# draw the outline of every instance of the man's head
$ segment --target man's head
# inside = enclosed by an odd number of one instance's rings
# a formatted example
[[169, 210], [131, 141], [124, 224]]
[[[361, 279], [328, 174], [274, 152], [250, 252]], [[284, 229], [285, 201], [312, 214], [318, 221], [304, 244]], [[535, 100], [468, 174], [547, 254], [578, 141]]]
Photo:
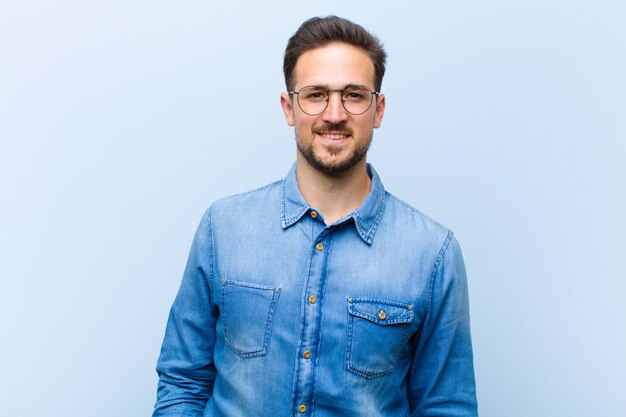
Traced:
[[284, 55], [283, 69], [287, 90], [293, 90], [294, 84], [294, 70], [301, 55], [309, 50], [317, 48], [336, 42], [348, 44], [364, 50], [369, 56], [374, 66], [375, 73], [374, 86], [378, 92], [381, 88], [382, 82], [385, 71], [386, 54], [381, 43], [378, 38], [367, 31], [361, 26], [350, 21], [336, 16], [329, 16], [324, 18], [314, 17], [304, 22], [289, 40]]
[[285, 55], [284, 69], [288, 92], [281, 95], [281, 104], [288, 124], [295, 127], [299, 164], [306, 164], [317, 171], [330, 175], [339, 175], [352, 169], [365, 166], [365, 156], [370, 146], [374, 128], [380, 127], [385, 107], [385, 97], [379, 91], [384, 71], [385, 54], [378, 40], [360, 26], [341, 18], [332, 16], [325, 18], [313, 18], [305, 22], [289, 41]]

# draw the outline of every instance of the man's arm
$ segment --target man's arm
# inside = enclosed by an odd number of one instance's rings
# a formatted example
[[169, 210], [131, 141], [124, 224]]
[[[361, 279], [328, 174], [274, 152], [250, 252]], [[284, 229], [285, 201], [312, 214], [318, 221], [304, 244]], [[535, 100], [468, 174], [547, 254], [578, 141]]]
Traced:
[[431, 280], [431, 296], [420, 336], [415, 348], [413, 361], [409, 372], [408, 393], [412, 417], [473, 417], [477, 416], [477, 409], [469, 317], [469, 307], [466, 274], [460, 247], [450, 232], [434, 265]]
[[213, 362], [213, 352], [215, 341], [215, 325], [217, 317], [211, 301], [212, 254], [211, 214], [210, 209], [204, 215], [196, 232], [180, 288], [171, 309], [157, 367], [159, 378], [156, 403], [153, 417], [164, 417], [169, 416], [184, 417], [201, 416], [208, 400], [212, 395], [216, 372]]

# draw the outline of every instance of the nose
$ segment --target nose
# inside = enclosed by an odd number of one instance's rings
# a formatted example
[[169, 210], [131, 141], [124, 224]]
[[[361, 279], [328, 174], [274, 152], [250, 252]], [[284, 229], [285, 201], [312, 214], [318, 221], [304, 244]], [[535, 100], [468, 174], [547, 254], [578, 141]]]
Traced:
[[322, 120], [330, 124], [338, 124], [347, 120], [348, 114], [343, 105], [342, 100], [342, 91], [329, 91], [328, 102], [327, 108], [325, 110], [322, 114]]

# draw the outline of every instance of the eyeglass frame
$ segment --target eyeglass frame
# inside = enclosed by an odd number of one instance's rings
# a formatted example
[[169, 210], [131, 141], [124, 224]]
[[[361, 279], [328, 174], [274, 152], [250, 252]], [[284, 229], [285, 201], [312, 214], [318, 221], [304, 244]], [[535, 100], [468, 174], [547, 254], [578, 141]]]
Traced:
[[[364, 114], [370, 109], [372, 104], [374, 101], [374, 94], [378, 98], [381, 92], [379, 91], [373, 91], [365, 85], [355, 84], [348, 84], [342, 89], [332, 89], [330, 90], [322, 86], [316, 85], [308, 85], [303, 87], [298, 91], [292, 90], [287, 93], [291, 95], [295, 94], [298, 95], [296, 102], [298, 103], [298, 107], [306, 114], [310, 116], [317, 116], [323, 113], [328, 107], [330, 99], [330, 93], [335, 92], [341, 93], [341, 100], [342, 106], [346, 112], [350, 114], [355, 116]], [[370, 91], [372, 98], [369, 105], [363, 112], [359, 113], [353, 113], [348, 110], [345, 105], [345, 101], [343, 98], [343, 92], [350, 87], [362, 87]], [[306, 88], [311, 88], [309, 87], [319, 88], [325, 90], [327, 93], [326, 104], [324, 108], [318, 113], [312, 114], [305, 111], [300, 104], [299, 99], [301, 91]]]

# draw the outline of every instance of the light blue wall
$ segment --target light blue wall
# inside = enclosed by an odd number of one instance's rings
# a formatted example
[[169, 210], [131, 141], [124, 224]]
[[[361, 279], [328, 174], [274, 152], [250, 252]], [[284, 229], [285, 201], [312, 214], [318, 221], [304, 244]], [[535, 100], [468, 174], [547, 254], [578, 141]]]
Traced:
[[626, 220], [626, 47], [626, 7], [624, 1], [457, 1], [371, 2], [367, 1], [269, 2], [55, 1], [6, 1], [0, 7], [0, 414], [9, 417], [133, 417], [150, 414], [155, 395], [155, 365], [170, 304], [175, 295], [193, 232], [202, 212], [215, 198], [253, 188], [284, 176], [295, 157], [293, 137], [278, 106], [282, 86], [281, 61], [286, 40], [306, 17], [333, 13], [353, 19], [380, 35], [389, 52], [388, 73], [383, 85], [388, 104], [383, 127], [376, 132], [370, 156], [388, 189], [453, 229], [464, 248], [469, 278], [479, 405], [482, 417], [552, 417], [623, 416], [626, 367]]

